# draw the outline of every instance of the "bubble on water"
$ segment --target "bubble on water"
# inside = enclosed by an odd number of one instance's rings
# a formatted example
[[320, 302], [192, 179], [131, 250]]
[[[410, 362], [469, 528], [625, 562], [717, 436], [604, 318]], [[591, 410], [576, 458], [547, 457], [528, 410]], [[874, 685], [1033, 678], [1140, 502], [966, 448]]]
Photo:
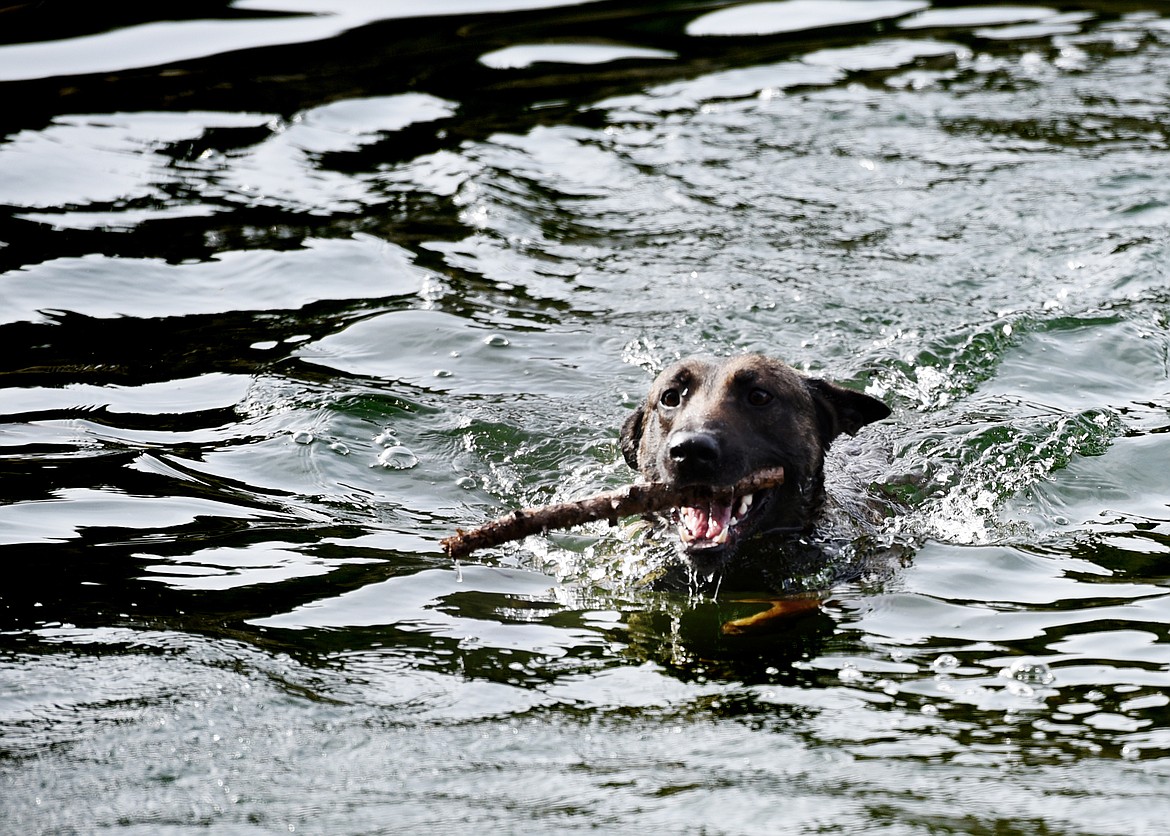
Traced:
[[384, 447], [391, 447], [400, 445], [400, 441], [387, 427], [374, 438], [374, 443]]
[[329, 444], [329, 449], [338, 454], [344, 456], [350, 453], [348, 446], [342, 442], [337, 441]]
[[1014, 680], [1010, 680], [1004, 685], [1004, 690], [1009, 694], [1014, 696], [1027, 698], [1034, 697], [1036, 693], [1035, 689], [1030, 685], [1026, 683]]
[[491, 347], [506, 347], [510, 345], [510, 341], [505, 337], [501, 335], [490, 335], [483, 340], [484, 344]]
[[960, 664], [959, 660], [953, 655], [948, 653], [943, 653], [931, 662], [931, 669], [938, 673], [943, 673], [952, 671], [958, 668]]
[[314, 437], [312, 433], [306, 430], [298, 430], [292, 432], [292, 439], [295, 443], [305, 445], [311, 444], [314, 440]]
[[844, 682], [859, 682], [865, 678], [865, 674], [855, 666], [848, 663], [838, 671], [838, 679]]
[[456, 480], [456, 485], [465, 490], [471, 490], [476, 488], [477, 486], [476, 480], [470, 476], [463, 476]]
[[1039, 685], [1045, 686], [1054, 682], [1056, 677], [1047, 664], [1030, 659], [1017, 659], [1010, 665], [1001, 669], [997, 675], [1000, 677], [1029, 686]]
[[407, 469], [415, 467], [420, 461], [408, 447], [397, 445], [384, 449], [377, 458], [377, 465], [389, 469]]
[[[1089, 63], [1089, 55], [1083, 50], [1076, 46], [1068, 45], [1061, 48], [1058, 56], [1053, 63], [1062, 70], [1073, 71], [1086, 69]], [[1084, 267], [1083, 263], [1078, 263], [1078, 267]], [[1074, 263], [1070, 261], [1070, 269]]]
[[454, 373], [450, 370], [446, 369], [436, 369], [433, 373], [434, 378], [448, 378], [453, 377]]
[[936, 716], [939, 714], [939, 710], [937, 706], [933, 704], [926, 704], [922, 706], [921, 711], [922, 714], [932, 716]]

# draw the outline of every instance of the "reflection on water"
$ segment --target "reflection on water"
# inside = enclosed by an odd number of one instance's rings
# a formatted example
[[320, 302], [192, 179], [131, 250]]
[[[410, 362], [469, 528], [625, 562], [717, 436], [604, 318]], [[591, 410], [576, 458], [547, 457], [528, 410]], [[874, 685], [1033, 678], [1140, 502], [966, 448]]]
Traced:
[[[8, 104], [0, 118], [0, 550], [11, 566], [0, 594], [1, 830], [36, 833], [203, 828], [353, 832], [651, 827], [729, 832], [1158, 833], [1167, 814], [1170, 505], [1165, 470], [1170, 411], [1166, 110], [1170, 23], [1161, 4], [962, 6], [854, 0], [741, 4], [393, 3], [213, 2], [163, 22], [133, 8], [56, 22], [45, 5], [6, 11], [0, 66]], [[770, 619], [776, 597], [749, 593], [695, 599], [633, 583], [671, 551], [634, 524], [538, 536], [453, 566], [438, 539], [513, 506], [584, 495], [631, 479], [616, 447], [617, 428], [658, 369], [679, 355], [760, 350], [886, 399], [896, 414], [833, 452], [834, 490], [844, 498], [875, 494], [905, 510], [874, 527], [832, 530], [849, 556], [900, 546], [900, 559], [832, 590], [804, 616]]]

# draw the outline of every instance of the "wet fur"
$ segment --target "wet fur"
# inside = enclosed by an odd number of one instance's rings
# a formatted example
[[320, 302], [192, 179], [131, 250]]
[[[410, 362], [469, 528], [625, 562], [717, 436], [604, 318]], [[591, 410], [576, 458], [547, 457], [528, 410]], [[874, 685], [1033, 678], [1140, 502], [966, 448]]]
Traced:
[[[820, 379], [807, 377], [778, 360], [760, 355], [747, 355], [724, 359], [687, 358], [672, 365], [656, 377], [646, 399], [624, 423], [619, 438], [625, 461], [649, 480], [678, 484], [730, 484], [763, 467], [784, 466], [786, 483], [755, 499], [760, 504], [736, 526], [734, 539], [723, 547], [690, 544], [683, 551], [692, 570], [705, 576], [732, 574], [769, 560], [758, 545], [774, 545], [779, 549], [798, 541], [815, 526], [824, 500], [824, 463], [827, 450], [840, 433], [853, 434], [865, 425], [889, 416], [890, 408], [876, 399]], [[789, 548], [783, 558], [800, 563], [816, 563], [817, 556]]]

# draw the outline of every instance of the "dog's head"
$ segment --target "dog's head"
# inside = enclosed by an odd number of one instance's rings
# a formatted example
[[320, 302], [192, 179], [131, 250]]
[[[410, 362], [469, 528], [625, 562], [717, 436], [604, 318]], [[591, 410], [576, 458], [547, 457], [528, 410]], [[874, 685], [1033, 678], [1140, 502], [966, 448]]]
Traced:
[[778, 360], [758, 355], [745, 355], [722, 360], [685, 359], [667, 368], [655, 380], [645, 401], [623, 424], [620, 441], [625, 461], [648, 479], [669, 484], [727, 486], [762, 468], [780, 466], [785, 469], [785, 483], [753, 495], [734, 497], [731, 503], [712, 502], [708, 507], [685, 507], [677, 510], [678, 533], [691, 564], [706, 571], [719, 568], [752, 534], [781, 530], [797, 532], [810, 528], [823, 497], [823, 463], [826, 450], [839, 433], [852, 434], [865, 425], [890, 415], [889, 407], [876, 399], [822, 380], [806, 377]]

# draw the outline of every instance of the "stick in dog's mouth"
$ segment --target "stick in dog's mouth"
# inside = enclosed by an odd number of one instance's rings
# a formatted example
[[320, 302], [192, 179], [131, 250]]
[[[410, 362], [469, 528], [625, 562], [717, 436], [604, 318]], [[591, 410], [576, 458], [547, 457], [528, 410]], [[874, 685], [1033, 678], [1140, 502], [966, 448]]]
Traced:
[[619, 517], [637, 516], [677, 509], [680, 519], [689, 520], [689, 530], [697, 535], [693, 541], [707, 543], [707, 548], [718, 548], [728, 543], [736, 527], [761, 504], [761, 493], [784, 483], [784, 469], [777, 467], [755, 472], [732, 486], [674, 485], [655, 483], [634, 484], [618, 490], [600, 493], [584, 499], [518, 510], [469, 531], [457, 530], [456, 534], [440, 541], [448, 556], [459, 558], [474, 551], [555, 529], [567, 528], [602, 519], [615, 523]]

